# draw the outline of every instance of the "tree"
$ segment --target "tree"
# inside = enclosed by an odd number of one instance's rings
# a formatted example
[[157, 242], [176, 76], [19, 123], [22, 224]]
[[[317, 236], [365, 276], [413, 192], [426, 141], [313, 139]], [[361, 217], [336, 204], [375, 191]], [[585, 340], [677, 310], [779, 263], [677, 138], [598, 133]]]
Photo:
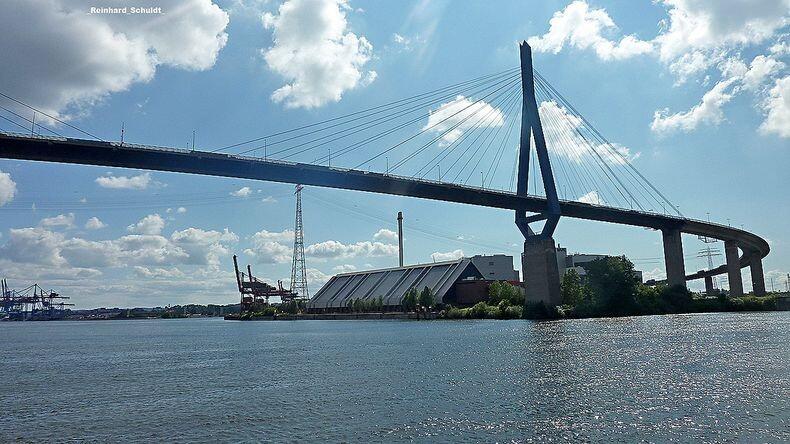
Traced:
[[418, 304], [425, 309], [429, 309], [435, 305], [434, 295], [430, 288], [426, 286], [419, 295]]
[[584, 301], [585, 289], [580, 276], [574, 269], [569, 269], [564, 274], [561, 281], [561, 294], [562, 304], [575, 306], [580, 304]]
[[520, 290], [520, 289], [505, 281], [497, 281], [490, 284], [488, 291], [489, 296], [488, 301], [488, 305], [499, 305], [502, 301], [506, 302], [506, 305], [523, 305], [524, 301], [524, 296]]
[[418, 300], [418, 294], [415, 288], [411, 288], [405, 294], [401, 303], [404, 311], [412, 311], [416, 308]]
[[376, 300], [376, 307], [377, 311], [383, 311], [384, 305], [384, 301], [383, 296], [379, 296]]
[[601, 314], [608, 315], [626, 315], [633, 314], [636, 309], [635, 295], [637, 294], [638, 280], [635, 275], [633, 264], [624, 257], [606, 257], [587, 263], [587, 277], [588, 285], [592, 293], [594, 304]]

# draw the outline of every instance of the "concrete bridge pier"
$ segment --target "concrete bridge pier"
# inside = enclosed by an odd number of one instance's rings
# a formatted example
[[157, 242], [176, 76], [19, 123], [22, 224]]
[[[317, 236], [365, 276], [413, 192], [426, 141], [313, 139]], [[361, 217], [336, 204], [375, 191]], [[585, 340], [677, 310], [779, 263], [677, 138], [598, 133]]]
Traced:
[[685, 268], [682, 241], [680, 229], [673, 228], [662, 230], [665, 264], [667, 279], [667, 285], [672, 286], [681, 285], [685, 286]]
[[725, 253], [727, 268], [730, 293], [730, 297], [738, 297], [743, 296], [743, 289], [738, 246], [735, 241], [727, 240], [729, 241], [725, 241]]
[[523, 281], [525, 286], [526, 302], [542, 302], [550, 308], [561, 304], [560, 279], [554, 239], [550, 237], [536, 236], [528, 236], [524, 243], [524, 251], [522, 255], [522, 267]]
[[762, 263], [762, 259], [757, 255], [753, 255], [750, 264], [751, 277], [753, 289], [754, 296], [763, 296], [766, 294], [764, 274]]
[[715, 295], [716, 293], [716, 289], [714, 288], [713, 281], [713, 277], [711, 276], [705, 276], [704, 278], [706, 295], [711, 296]]

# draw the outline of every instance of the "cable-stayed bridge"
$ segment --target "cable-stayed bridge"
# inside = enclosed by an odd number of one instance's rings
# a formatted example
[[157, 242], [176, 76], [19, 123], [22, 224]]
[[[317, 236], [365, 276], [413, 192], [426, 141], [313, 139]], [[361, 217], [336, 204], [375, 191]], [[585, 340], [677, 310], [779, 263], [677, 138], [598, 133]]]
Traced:
[[[732, 295], [742, 294], [741, 267], [750, 267], [755, 295], [765, 293], [761, 259], [769, 253], [768, 243], [757, 235], [731, 227], [687, 218], [633, 165], [635, 157], [628, 149], [610, 142], [538, 72], [533, 70], [529, 45], [521, 44], [521, 66], [331, 119], [261, 136], [214, 149], [177, 149], [130, 144], [124, 141], [105, 141], [63, 121], [57, 131], [34, 123], [18, 111], [27, 104], [0, 93], [15, 109], [0, 101], [1, 118], [25, 130], [27, 134], [0, 131], [0, 158], [132, 168], [264, 180], [406, 196], [511, 210], [515, 211], [517, 224], [526, 239], [522, 266], [528, 291], [549, 303], [558, 297], [553, 231], [561, 216], [652, 228], [662, 232], [668, 284], [677, 285], [693, 279], [705, 279], [708, 287], [712, 276], [727, 272]], [[680, 233], [721, 240], [725, 242], [726, 264], [686, 275]], [[67, 128], [81, 132], [82, 139], [62, 135]], [[544, 221], [541, 232], [533, 231], [534, 223]], [[36, 110], [51, 121], [59, 119]]]

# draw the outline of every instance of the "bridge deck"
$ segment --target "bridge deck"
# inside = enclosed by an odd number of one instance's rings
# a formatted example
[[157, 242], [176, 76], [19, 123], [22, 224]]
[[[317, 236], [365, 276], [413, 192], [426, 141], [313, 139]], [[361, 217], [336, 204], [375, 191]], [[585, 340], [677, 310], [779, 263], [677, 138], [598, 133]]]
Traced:
[[[547, 204], [545, 198], [534, 196], [521, 197], [509, 192], [357, 170], [271, 160], [227, 154], [120, 143], [56, 137], [34, 136], [0, 132], [0, 158], [131, 168], [261, 180], [389, 194], [512, 210], [525, 210], [531, 212], [544, 212]], [[571, 201], [560, 201], [563, 216], [568, 217], [645, 227], [659, 230], [677, 228], [685, 233], [736, 242], [743, 253], [740, 259], [741, 267], [748, 266], [753, 256], [764, 257], [771, 251], [767, 242], [759, 236], [740, 229], [708, 222], [661, 214], [602, 206]], [[726, 265], [710, 270], [700, 271], [687, 276], [687, 281], [726, 272]]]

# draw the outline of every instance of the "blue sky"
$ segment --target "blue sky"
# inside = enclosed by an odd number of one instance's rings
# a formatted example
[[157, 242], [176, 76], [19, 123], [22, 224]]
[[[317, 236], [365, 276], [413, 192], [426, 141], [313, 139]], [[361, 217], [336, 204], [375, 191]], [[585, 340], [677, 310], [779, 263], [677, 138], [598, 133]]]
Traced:
[[[194, 130], [197, 149], [210, 149], [327, 119], [517, 66], [517, 41], [531, 39], [537, 69], [610, 140], [629, 149], [635, 166], [688, 216], [741, 226], [768, 239], [772, 248], [764, 268], [778, 289], [790, 270], [786, 222], [790, 217], [787, 201], [790, 129], [787, 24], [790, 6], [786, 0], [757, 1], [679, 0], [632, 2], [597, 1], [489, 2], [242, 1], [160, 0], [164, 15], [89, 14], [90, 2], [73, 0], [33, 1], [12, 1], [0, 19], [0, 46], [7, 62], [0, 75], [0, 90], [105, 139], [118, 139], [123, 121], [126, 141], [184, 148], [190, 144]], [[0, 160], [0, 272], [14, 288], [37, 282], [71, 296], [79, 307], [161, 305], [190, 302], [225, 303], [237, 301], [229, 256], [235, 252], [261, 276], [273, 281], [290, 277], [294, 199], [291, 185], [155, 172]], [[505, 253], [518, 257], [521, 240], [510, 212], [372, 194], [307, 187], [303, 193], [305, 236], [311, 291], [315, 292], [335, 272], [396, 265], [395, 215], [401, 210], [405, 214], [406, 261], [412, 263], [472, 254]], [[662, 277], [663, 263], [659, 232], [629, 227], [563, 219], [554, 238], [571, 251], [628, 255], [648, 276]], [[705, 246], [693, 236], [684, 237], [687, 271], [706, 268], [706, 260], [694, 257]], [[0, 104], [26, 117], [31, 113], [4, 100]], [[45, 121], [54, 129], [78, 137], [62, 124]], [[13, 124], [0, 120], [1, 130], [17, 131]]]

